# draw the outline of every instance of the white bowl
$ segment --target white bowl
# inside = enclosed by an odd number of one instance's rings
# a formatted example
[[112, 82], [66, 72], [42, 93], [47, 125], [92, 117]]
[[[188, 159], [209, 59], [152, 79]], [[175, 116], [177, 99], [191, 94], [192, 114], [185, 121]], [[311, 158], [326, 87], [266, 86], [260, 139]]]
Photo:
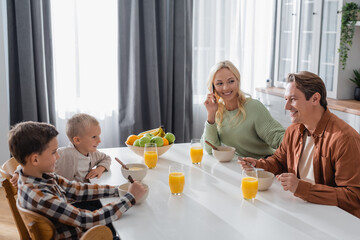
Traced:
[[[128, 191], [128, 190], [130, 183], [130, 182], [123, 184], [118, 187], [119, 193], [120, 196], [124, 196]], [[145, 187], [147, 191], [146, 192], [141, 199], [136, 199], [136, 204], [139, 204], [143, 202], [147, 197], [149, 192], [149, 186], [143, 183], [142, 183]]]
[[[258, 171], [258, 190], [260, 191], [264, 191], [268, 189], [272, 184], [275, 176], [273, 173], [266, 171]], [[251, 175], [255, 172], [251, 172], [247, 174], [250, 175]]]
[[147, 169], [148, 169], [146, 165], [141, 163], [130, 163], [125, 165], [130, 169], [128, 170], [124, 169], [126, 168], [121, 167], [121, 171], [124, 178], [127, 179], [130, 174], [131, 176], [134, 180], [139, 181], [143, 180], [147, 173]]
[[212, 153], [213, 155], [218, 161], [223, 162], [227, 162], [232, 160], [234, 156], [235, 152], [235, 148], [234, 147], [224, 146], [219, 146], [217, 150], [212, 149]]

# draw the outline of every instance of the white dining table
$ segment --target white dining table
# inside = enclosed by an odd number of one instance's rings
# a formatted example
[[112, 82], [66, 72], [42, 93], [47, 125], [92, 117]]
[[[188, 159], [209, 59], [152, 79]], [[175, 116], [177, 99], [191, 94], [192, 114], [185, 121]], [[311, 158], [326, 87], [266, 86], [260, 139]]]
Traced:
[[[165, 153], [159, 157], [157, 165], [154, 169], [148, 169], [147, 175], [142, 181], [150, 187], [148, 198], [143, 203], [133, 206], [118, 220], [112, 223], [121, 237], [126, 240], [157, 239], [259, 239], [360, 239], [360, 219], [335, 206], [329, 206], [310, 203], [296, 197], [290, 192], [283, 190], [279, 182], [275, 179], [271, 187], [265, 191], [258, 191], [255, 200], [244, 200], [241, 191], [241, 174], [242, 168], [237, 162], [236, 156], [231, 162], [221, 163], [212, 156], [204, 152], [203, 160], [200, 165], [191, 164], [190, 153], [190, 144], [175, 144]], [[105, 173], [98, 179], [92, 179], [91, 183], [119, 185], [128, 181], [121, 175], [121, 166], [113, 158], [118, 157], [125, 163], [143, 163], [143, 158], [125, 147], [103, 149], [99, 150], [111, 156], [112, 160], [110, 171]], [[180, 165], [184, 165], [185, 184], [183, 193], [179, 196], [171, 195], [168, 180], [168, 170], [170, 165]], [[103, 205], [115, 200], [117, 198], [105, 198], [101, 199]]]

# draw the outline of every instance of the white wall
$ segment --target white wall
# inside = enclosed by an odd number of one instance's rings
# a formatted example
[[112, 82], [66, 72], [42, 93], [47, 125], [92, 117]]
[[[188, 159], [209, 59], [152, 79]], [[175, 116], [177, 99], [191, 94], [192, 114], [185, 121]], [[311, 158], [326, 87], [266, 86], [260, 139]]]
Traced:
[[9, 109], [8, 90], [7, 92], [8, 86], [8, 64], [7, 51], [8, 47], [7, 40], [7, 31], [6, 8], [6, 0], [0, 0], [0, 164], [4, 163], [10, 157], [7, 140], [7, 136], [9, 129]]
[[[337, 90], [336, 99], [354, 99], [354, 93], [356, 85], [348, 79], [355, 77], [353, 71], [355, 69], [359, 70], [360, 66], [360, 26], [356, 26], [351, 48], [348, 53], [348, 57], [345, 70], [342, 70], [342, 65], [343, 64], [339, 63], [338, 68], [338, 75]], [[359, 5], [360, 4], [360, 0], [346, 0], [342, 2], [344, 3], [353, 2]]]
[[338, 69], [339, 72], [338, 77], [337, 95], [336, 98], [339, 99], [354, 99], [354, 93], [356, 85], [349, 80], [349, 79], [354, 77], [353, 69], [354, 70], [355, 69], [359, 70], [360, 68], [360, 26], [356, 26], [354, 35], [352, 47], [348, 53], [348, 57], [345, 70], [342, 70], [342, 64], [339, 64]]

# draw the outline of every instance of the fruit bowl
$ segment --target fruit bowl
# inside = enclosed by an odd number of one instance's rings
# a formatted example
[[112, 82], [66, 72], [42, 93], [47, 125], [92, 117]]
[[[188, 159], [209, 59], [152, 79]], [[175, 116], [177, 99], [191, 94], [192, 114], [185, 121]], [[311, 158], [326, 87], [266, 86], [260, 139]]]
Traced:
[[[131, 145], [125, 143], [129, 149], [138, 155], [142, 157], [144, 156], [144, 147], [140, 147]], [[169, 144], [169, 145], [158, 147], [157, 146], [158, 156], [160, 156], [170, 149], [173, 145], [174, 144]]]

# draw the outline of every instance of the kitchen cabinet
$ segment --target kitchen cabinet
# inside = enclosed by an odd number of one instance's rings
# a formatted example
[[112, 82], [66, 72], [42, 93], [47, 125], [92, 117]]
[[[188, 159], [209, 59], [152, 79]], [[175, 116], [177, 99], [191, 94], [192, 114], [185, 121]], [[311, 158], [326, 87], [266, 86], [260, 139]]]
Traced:
[[274, 119], [278, 121], [284, 128], [287, 128], [291, 123], [289, 112], [285, 110], [285, 99], [282, 97], [277, 96], [261, 92], [257, 92], [257, 99], [263, 103], [264, 105], [268, 110]]
[[[339, 59], [338, 49], [340, 44], [341, 22], [341, 11], [343, 4], [350, 1], [334, 0], [278, 0], [276, 41], [275, 58], [274, 85], [278, 87], [283, 87], [288, 74], [301, 71], [309, 71], [318, 75], [324, 80], [329, 97], [337, 99], [353, 99], [354, 86], [348, 79], [352, 77], [354, 68], [358, 69], [360, 60], [360, 27], [356, 27], [355, 35], [353, 41], [353, 45], [349, 52], [349, 56], [345, 70], [343, 70]], [[354, 2], [360, 5], [360, 0]]]
[[[285, 111], [285, 101], [284, 97], [283, 97], [260, 91], [257, 88], [256, 98], [264, 104], [264, 105], [269, 111], [273, 118], [279, 122], [286, 129], [291, 123], [291, 119], [289, 115], [289, 111]], [[360, 115], [340, 111], [333, 109], [330, 105], [329, 110], [343, 120], [356, 130], [356, 131], [360, 133]]]

